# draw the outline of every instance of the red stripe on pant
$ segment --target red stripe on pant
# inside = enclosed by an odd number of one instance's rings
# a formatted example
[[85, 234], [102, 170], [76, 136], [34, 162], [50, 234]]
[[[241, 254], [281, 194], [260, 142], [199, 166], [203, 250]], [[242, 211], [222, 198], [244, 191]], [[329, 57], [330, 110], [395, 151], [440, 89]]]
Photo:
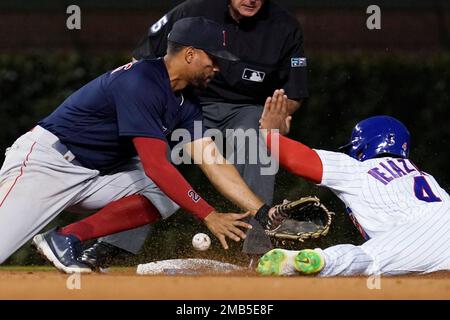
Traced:
[[2, 200], [0, 204], [0, 209], [4, 203], [11, 192], [15, 186], [20, 177], [24, 174], [24, 168], [26, 167], [28, 160], [29, 162], [29, 157], [31, 154], [36, 143], [37, 142], [34, 142], [31, 147], [29, 152], [26, 157], [20, 169], [20, 174], [16, 177], [14, 182]]

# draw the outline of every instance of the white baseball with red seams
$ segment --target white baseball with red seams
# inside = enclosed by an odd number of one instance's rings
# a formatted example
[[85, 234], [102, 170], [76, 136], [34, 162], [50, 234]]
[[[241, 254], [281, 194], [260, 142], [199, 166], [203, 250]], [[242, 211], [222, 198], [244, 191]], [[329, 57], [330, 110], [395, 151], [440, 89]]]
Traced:
[[209, 249], [211, 244], [211, 240], [210, 238], [207, 234], [203, 233], [197, 233], [192, 239], [192, 244], [194, 248], [195, 249], [199, 251], [204, 251]]

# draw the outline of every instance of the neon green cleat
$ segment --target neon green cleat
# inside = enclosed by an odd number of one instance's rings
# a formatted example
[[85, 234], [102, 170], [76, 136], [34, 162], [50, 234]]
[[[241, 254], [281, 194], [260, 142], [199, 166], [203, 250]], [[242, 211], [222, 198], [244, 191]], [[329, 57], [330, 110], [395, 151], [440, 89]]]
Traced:
[[256, 271], [260, 274], [265, 275], [293, 275], [297, 273], [294, 267], [294, 257], [297, 255], [298, 251], [293, 251], [281, 249], [273, 249], [262, 256], [259, 261]]
[[296, 271], [303, 274], [314, 274], [320, 272], [323, 268], [325, 263], [324, 259], [321, 254], [314, 250], [310, 249], [306, 249], [299, 251], [294, 260], [294, 266]]

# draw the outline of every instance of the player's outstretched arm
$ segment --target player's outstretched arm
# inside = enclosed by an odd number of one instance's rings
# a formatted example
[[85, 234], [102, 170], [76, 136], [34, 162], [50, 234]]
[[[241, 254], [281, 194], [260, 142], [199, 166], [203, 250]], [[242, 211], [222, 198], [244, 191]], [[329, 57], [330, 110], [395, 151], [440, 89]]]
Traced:
[[322, 182], [323, 169], [323, 165], [318, 153], [305, 145], [297, 141], [288, 138], [276, 133], [272, 133], [267, 135], [267, 147], [271, 150], [273, 143], [278, 143], [278, 160], [281, 166], [290, 172], [296, 175], [318, 184]]
[[[267, 146], [271, 152], [272, 156], [277, 158], [281, 166], [290, 172], [298, 176], [302, 177], [315, 183], [322, 183], [323, 167], [322, 162], [319, 156], [315, 151], [303, 144], [283, 136], [289, 132], [291, 118], [287, 106], [287, 98], [284, 94], [284, 90], [275, 90], [273, 97], [267, 98], [262, 116], [260, 120], [261, 133], [266, 137]], [[275, 144], [279, 145], [276, 148], [271, 147]], [[275, 131], [273, 130], [279, 130], [279, 133]]]
[[235, 213], [219, 213], [214, 211], [206, 217], [203, 221], [211, 232], [218, 238], [222, 245], [224, 249], [229, 249], [226, 239], [227, 237], [237, 242], [246, 237], [245, 233], [237, 227], [241, 227], [251, 229], [252, 226], [242, 221], [241, 220], [249, 216], [250, 212], [243, 213], [239, 214]]
[[195, 192], [192, 187], [171, 163], [167, 160], [166, 155], [167, 145], [165, 141], [159, 139], [139, 137], [133, 139], [134, 144], [139, 155], [146, 174], [165, 194], [182, 208], [195, 215], [205, 223], [210, 230], [220, 241], [224, 249], [228, 249], [226, 237], [238, 241], [245, 238], [245, 233], [238, 227], [249, 228], [252, 226], [240, 220], [246, 217], [249, 214], [223, 214], [219, 213]]
[[263, 201], [251, 191], [236, 169], [234, 165], [230, 164], [221, 154], [213, 140], [206, 137], [207, 138], [198, 139], [186, 145], [185, 150], [198, 165], [218, 191], [229, 200], [244, 210], [250, 212], [253, 216], [264, 205]]

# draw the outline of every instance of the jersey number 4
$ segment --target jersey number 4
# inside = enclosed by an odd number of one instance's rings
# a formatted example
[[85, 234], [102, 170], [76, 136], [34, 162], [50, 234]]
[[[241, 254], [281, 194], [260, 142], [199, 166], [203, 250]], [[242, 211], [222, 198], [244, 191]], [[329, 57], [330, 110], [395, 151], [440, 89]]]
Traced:
[[419, 200], [427, 202], [441, 202], [442, 200], [434, 194], [430, 186], [426, 180], [424, 176], [418, 176], [414, 178], [414, 189], [415, 195]]

